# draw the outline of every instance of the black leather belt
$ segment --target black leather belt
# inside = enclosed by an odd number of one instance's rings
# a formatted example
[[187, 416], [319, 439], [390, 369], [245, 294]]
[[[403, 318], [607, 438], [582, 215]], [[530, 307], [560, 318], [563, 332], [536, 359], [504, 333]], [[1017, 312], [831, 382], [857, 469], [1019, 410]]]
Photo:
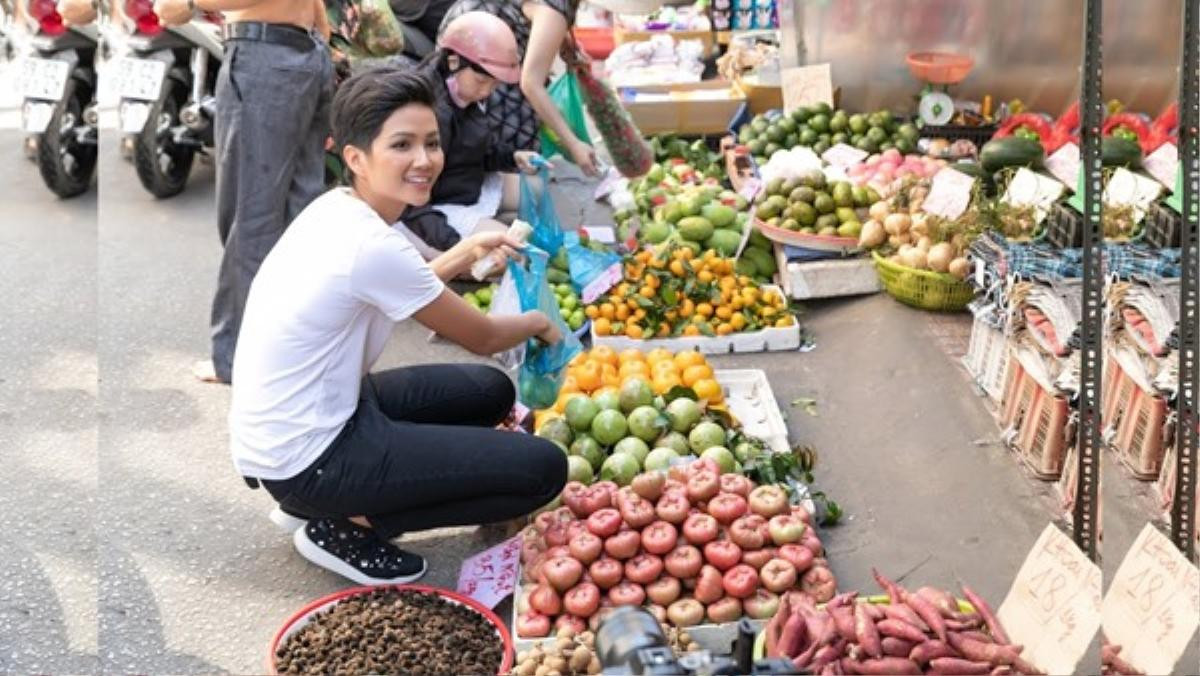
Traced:
[[307, 30], [294, 25], [259, 22], [237, 22], [224, 25], [223, 34], [225, 39], [230, 41], [234, 39], [260, 41], [288, 46], [301, 51], [306, 51], [316, 47], [317, 43]]

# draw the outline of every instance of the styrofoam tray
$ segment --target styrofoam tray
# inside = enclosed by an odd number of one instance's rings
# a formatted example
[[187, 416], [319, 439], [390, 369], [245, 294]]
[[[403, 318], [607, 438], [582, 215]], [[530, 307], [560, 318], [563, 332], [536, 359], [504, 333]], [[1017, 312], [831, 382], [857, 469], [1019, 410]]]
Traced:
[[[663, 348], [673, 352], [695, 349], [706, 354], [714, 354], [797, 350], [800, 346], [800, 328], [797, 320], [789, 327], [771, 327], [752, 332], [735, 333], [724, 336], [709, 336], [636, 339], [623, 336], [597, 336], [593, 327], [591, 331], [592, 346], [606, 345], [618, 351], [630, 348], [644, 350]], [[773, 290], [783, 295], [782, 289], [774, 285], [765, 285], [761, 288]]]
[[765, 372], [757, 369], [714, 370], [714, 377], [722, 389], [729, 409], [747, 434], [762, 439], [768, 443], [772, 451], [785, 453], [790, 450], [787, 427]]
[[781, 245], [777, 245], [775, 254], [782, 286], [789, 298], [801, 300], [862, 295], [876, 293], [883, 289], [873, 262], [870, 258], [855, 258], [806, 262], [789, 262]]

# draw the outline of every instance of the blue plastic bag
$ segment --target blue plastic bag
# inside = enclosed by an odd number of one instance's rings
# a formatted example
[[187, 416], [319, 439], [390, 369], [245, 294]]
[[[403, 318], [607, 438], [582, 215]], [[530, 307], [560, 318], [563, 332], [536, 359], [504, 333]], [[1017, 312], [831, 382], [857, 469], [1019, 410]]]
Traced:
[[569, 273], [573, 284], [579, 292], [584, 303], [590, 303], [621, 281], [622, 276], [621, 257], [611, 250], [598, 251], [588, 247], [582, 241], [577, 231], [565, 232], [564, 239], [568, 257]]
[[525, 405], [533, 409], [548, 408], [555, 403], [565, 375], [567, 365], [582, 349], [581, 344], [563, 321], [559, 312], [557, 300], [547, 281], [546, 275], [549, 256], [542, 249], [527, 246], [527, 268], [514, 261], [509, 261], [509, 269], [520, 295], [520, 305], [523, 312], [539, 310], [558, 326], [563, 339], [555, 345], [547, 345], [536, 339], [527, 340], [524, 360], [521, 365], [518, 377], [519, 400]]
[[563, 232], [549, 194], [549, 165], [543, 161], [535, 163], [538, 167], [538, 175], [543, 186], [540, 197], [535, 192], [526, 175], [522, 173], [520, 177], [520, 199], [517, 217], [534, 227], [528, 241], [535, 246], [550, 255], [556, 254], [563, 245]]

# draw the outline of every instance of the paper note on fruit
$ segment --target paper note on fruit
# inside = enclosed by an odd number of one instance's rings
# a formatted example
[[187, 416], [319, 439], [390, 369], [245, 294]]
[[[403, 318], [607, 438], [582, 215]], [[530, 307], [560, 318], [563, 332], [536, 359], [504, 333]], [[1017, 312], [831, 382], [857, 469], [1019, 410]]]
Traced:
[[1044, 219], [1051, 207], [1067, 187], [1058, 181], [1039, 174], [1021, 166], [1017, 171], [1001, 199], [1002, 202], [1019, 207], [1025, 206], [1034, 208], [1035, 220], [1038, 224]]
[[1171, 541], [1151, 524], [1147, 524], [1121, 563], [1103, 600], [1103, 626], [1106, 637], [1111, 643], [1122, 646], [1120, 657], [1145, 673], [1156, 674], [1172, 673], [1200, 622], [1200, 569], [1188, 562]]
[[947, 166], [934, 176], [930, 190], [923, 204], [924, 211], [952, 220], [957, 218], [965, 212], [970, 203], [975, 179], [969, 175]]
[[785, 112], [789, 113], [797, 108], [822, 103], [832, 105], [833, 95], [831, 68], [829, 63], [783, 68], [780, 73], [782, 93]]
[[1144, 159], [1143, 164], [1144, 169], [1165, 187], [1169, 189], [1174, 189], [1179, 165], [1178, 149], [1173, 143], [1165, 143]]
[[465, 560], [461, 567], [457, 585], [457, 591], [478, 601], [488, 607], [493, 608], [516, 589], [518, 578], [518, 566], [520, 558], [521, 536], [518, 535]]
[[1048, 171], [1066, 186], [1076, 186], [1079, 182], [1079, 174], [1081, 163], [1080, 149], [1075, 143], [1066, 143], [1044, 161]]
[[1022, 657], [1049, 674], [1074, 673], [1076, 666], [1085, 653], [1101, 622], [1101, 571], [1069, 538], [1053, 524], [1049, 524], [1038, 539], [1021, 567], [1007, 596], [998, 611], [998, 616], [1013, 644], [1025, 646]]

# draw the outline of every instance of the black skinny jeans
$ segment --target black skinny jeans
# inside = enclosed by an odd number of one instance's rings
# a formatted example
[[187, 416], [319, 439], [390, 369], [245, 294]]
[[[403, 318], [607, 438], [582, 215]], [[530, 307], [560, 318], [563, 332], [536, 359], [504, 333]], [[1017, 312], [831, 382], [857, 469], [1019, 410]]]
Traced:
[[505, 521], [531, 512], [555, 499], [566, 483], [566, 455], [552, 442], [530, 435], [493, 429], [508, 415], [515, 399], [514, 385], [501, 371], [486, 365], [418, 365], [369, 374], [363, 381], [357, 410], [327, 450], [299, 475], [285, 480], [261, 482], [285, 511], [306, 518], [345, 518], [365, 515], [379, 535], [389, 539], [408, 531]]

